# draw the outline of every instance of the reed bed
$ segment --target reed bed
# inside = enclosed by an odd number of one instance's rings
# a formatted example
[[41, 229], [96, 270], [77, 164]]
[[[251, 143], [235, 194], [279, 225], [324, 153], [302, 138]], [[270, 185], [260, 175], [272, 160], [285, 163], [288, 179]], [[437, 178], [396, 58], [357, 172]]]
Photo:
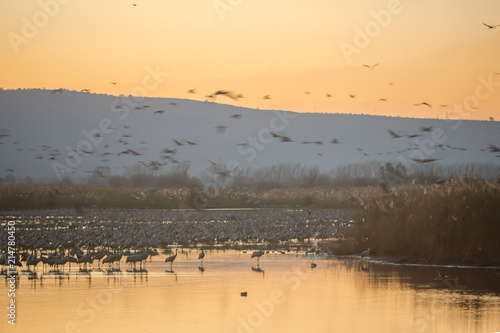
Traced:
[[358, 219], [352, 236], [357, 250], [370, 247], [377, 255], [397, 256], [411, 258], [417, 258], [421, 261], [434, 262], [448, 262], [468, 264], [500, 265], [500, 187], [498, 183], [490, 183], [479, 180], [466, 181], [462, 180], [439, 185], [403, 185], [393, 188], [392, 192], [380, 197], [375, 197], [362, 203], [362, 212]]
[[[416, 260], [420, 262], [492, 265], [500, 265], [500, 183], [483, 181], [479, 179], [464, 179], [456, 181], [452, 180], [439, 184], [404, 184], [389, 186], [298, 188], [275, 189], [264, 192], [257, 192], [247, 189], [182, 188], [178, 189], [92, 187], [88, 186], [26, 185], [12, 184], [0, 186], [0, 210], [5, 211], [35, 209], [52, 209], [69, 208], [78, 211], [90, 208], [177, 209], [182, 208], [298, 208], [314, 210], [324, 208], [348, 208], [352, 210], [353, 227], [342, 238], [318, 244], [321, 249], [332, 254], [357, 254], [369, 247], [374, 255], [399, 257], [403, 260]], [[314, 215], [322, 213], [318, 210]]]

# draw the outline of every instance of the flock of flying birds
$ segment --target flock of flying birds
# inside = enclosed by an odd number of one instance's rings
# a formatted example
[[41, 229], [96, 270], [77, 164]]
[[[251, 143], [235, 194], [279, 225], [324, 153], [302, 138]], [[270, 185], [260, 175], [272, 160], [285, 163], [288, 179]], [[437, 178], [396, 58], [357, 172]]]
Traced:
[[[144, 159], [149, 142], [136, 140], [131, 133], [130, 124], [124, 124], [122, 129], [117, 131], [114, 137], [110, 137], [106, 143], [92, 151], [80, 150], [81, 155], [96, 159], [94, 165], [100, 166], [84, 170], [84, 172], [101, 177], [108, 177], [111, 173], [111, 168], [106, 165], [114, 159], [121, 159], [126, 156], [135, 158], [132, 165], [140, 164], [150, 171], [157, 172], [165, 166], [188, 161], [181, 156], [182, 151], [201, 144], [198, 140], [190, 139], [173, 138], [170, 144], [158, 152], [157, 159], [148, 161]], [[374, 153], [367, 151], [360, 147], [356, 147], [357, 151], [365, 157], [378, 155], [403, 154], [409, 154], [413, 150], [419, 149], [417, 141], [413, 139], [433, 132], [433, 126], [422, 126], [413, 133], [406, 133], [402, 131], [387, 129], [388, 139], [401, 140], [401, 150]], [[23, 147], [15, 140], [7, 129], [0, 129], [0, 144], [11, 144], [21, 153], [32, 153], [34, 158], [38, 160], [45, 159], [49, 161], [65, 160], [64, 151], [48, 145], [42, 145], [38, 148], [32, 147]], [[304, 145], [324, 146], [329, 145], [341, 145], [343, 142], [341, 138], [334, 137], [329, 140], [303, 140], [281, 133], [269, 132], [270, 136], [278, 143], [292, 143]], [[437, 144], [431, 148], [437, 151], [464, 151], [468, 148], [456, 146]], [[154, 110], [148, 105], [141, 105], [136, 107], [137, 111], [144, 110], [152, 116], [161, 116], [166, 110]], [[240, 98], [237, 94], [224, 90], [219, 90], [211, 95], [216, 96], [225, 96], [231, 98]], [[480, 151], [494, 153], [500, 158], [500, 147], [491, 144]], [[213, 166], [222, 177], [230, 174], [224, 170], [220, 170], [218, 163], [207, 159], [207, 166]], [[211, 129], [222, 136], [227, 129], [228, 125], [219, 125]], [[415, 163], [427, 163], [437, 161], [439, 158], [427, 158], [423, 159], [413, 158]], [[0, 171], [4, 174], [15, 174], [15, 167], [9, 167]], [[229, 116], [232, 120], [237, 121], [244, 118], [242, 114], [235, 113]], [[130, 163], [130, 159], [120, 162], [121, 168], [127, 170], [126, 164]], [[329, 147], [317, 153], [319, 157], [329, 151]], [[236, 146], [248, 146], [249, 142], [239, 142]], [[179, 103], [171, 102], [169, 106], [174, 107]], [[95, 132], [96, 139], [103, 135]], [[428, 103], [420, 103], [430, 107]], [[192, 88], [191, 93], [196, 92]], [[118, 104], [115, 108], [121, 108]], [[115, 143], [110, 142], [114, 139]]]
[[[88, 173], [96, 174], [101, 177], [105, 177], [110, 172], [106, 165], [113, 158], [120, 158], [125, 155], [138, 158], [138, 162], [148, 169], [155, 172], [169, 164], [176, 164], [186, 160], [179, 157], [180, 150], [190, 146], [201, 145], [197, 140], [176, 138], [172, 139], [172, 144], [162, 150], [159, 154], [157, 160], [144, 161], [142, 156], [146, 153], [148, 141], [135, 142], [130, 132], [130, 125], [124, 124], [121, 135], [113, 146], [111, 141], [104, 145], [101, 152], [81, 150], [77, 153], [87, 156], [93, 156], [99, 159], [98, 163], [103, 165], [92, 169], [83, 170]], [[59, 148], [43, 145], [38, 148], [30, 147], [22, 147], [16, 139], [8, 142], [11, 135], [7, 129], [0, 128], [0, 144], [13, 144], [18, 152], [28, 151], [34, 154], [33, 157], [38, 160], [46, 159], [51, 162], [66, 158]], [[335, 137], [328, 141], [319, 140], [307, 141], [296, 139], [286, 135], [270, 132], [271, 138], [283, 143], [297, 143], [321, 146], [325, 144], [342, 145], [341, 139]], [[412, 139], [433, 131], [432, 126], [419, 128], [418, 133], [408, 134], [398, 131], [387, 129], [390, 138], [401, 140], [405, 138]], [[206, 96], [207, 101], [215, 102], [218, 97], [225, 97], [237, 101], [246, 97], [241, 93], [237, 93], [230, 90], [218, 90]], [[366, 157], [371, 155], [398, 154], [408, 153], [412, 150], [419, 149], [418, 144], [406, 141], [404, 149], [396, 151], [379, 152], [375, 153], [365, 151], [359, 147], [355, 148]], [[165, 113], [165, 109], [154, 110], [148, 105], [139, 105], [134, 108], [138, 111], [142, 110], [146, 111], [151, 110], [153, 116], [160, 116]], [[433, 149], [442, 151], [451, 150], [468, 150], [464, 147], [456, 147], [449, 145], [434, 145]], [[482, 152], [500, 153], [500, 147], [491, 144], [486, 148], [481, 149]], [[218, 134], [225, 134], [228, 125], [218, 125], [213, 128]], [[418, 163], [427, 163], [435, 161], [439, 158], [429, 158], [425, 159], [412, 159]], [[363, 64], [362, 66], [370, 70], [375, 70], [381, 63]], [[0, 171], [0, 175], [6, 173], [15, 174], [15, 167], [10, 167]], [[433, 108], [429, 102], [424, 101], [416, 103], [412, 106], [424, 106], [428, 108]], [[65, 90], [61, 88], [49, 91], [53, 94], [63, 94]], [[229, 116], [235, 120], [242, 119], [243, 115], [235, 113]], [[187, 94], [197, 94], [197, 89], [188, 89]], [[490, 25], [483, 23], [489, 29], [494, 29], [500, 25]], [[174, 107], [179, 103], [171, 101], [167, 107]], [[236, 146], [247, 146], [249, 142], [239, 142]], [[273, 98], [267, 93], [262, 98], [267, 100]], [[81, 89], [81, 93], [90, 93], [91, 89]], [[332, 94], [326, 92], [326, 98], [331, 98]], [[349, 98], [356, 98], [356, 94], [349, 94]], [[113, 85], [118, 85], [117, 81], [109, 81]], [[386, 98], [380, 98], [379, 102], [386, 102]], [[116, 110], [124, 107], [121, 105], [116, 105]], [[208, 159], [209, 164], [216, 165], [216, 163]], [[318, 156], [323, 156], [323, 152], [317, 152]], [[448, 107], [445, 103], [439, 107]], [[96, 133], [96, 138], [103, 135]], [[305, 91], [308, 96], [311, 91]], [[115, 145], [120, 146], [117, 150]]]

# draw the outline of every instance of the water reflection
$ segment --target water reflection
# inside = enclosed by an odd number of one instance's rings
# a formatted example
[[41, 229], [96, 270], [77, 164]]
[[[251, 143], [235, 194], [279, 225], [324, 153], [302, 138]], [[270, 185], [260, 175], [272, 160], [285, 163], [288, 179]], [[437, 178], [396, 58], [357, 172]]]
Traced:
[[[30, 279], [23, 273], [16, 282], [16, 299], [18, 320], [14, 329], [3, 320], [0, 324], [0, 332], [66, 332], [163, 332], [271, 332], [313, 330], [320, 332], [494, 332], [500, 329], [500, 285], [496, 270], [384, 265], [362, 258], [333, 258], [314, 254], [315, 269], [311, 268], [312, 260], [311, 255], [297, 254], [266, 253], [262, 255], [263, 264], [249, 253], [234, 251], [205, 251], [205, 264], [199, 260], [199, 253], [186, 251], [175, 260], [175, 272], [163, 254], [148, 263], [148, 272], [71, 272], [64, 276], [35, 271], [40, 278]], [[0, 284], [0, 293], [5, 294], [8, 289], [8, 284]], [[201, 271], [204, 265], [209, 263], [210, 269]]]
[[165, 270], [165, 272], [170, 274], [174, 276], [175, 278], [176, 283], [177, 281], [177, 273], [175, 271], [171, 270]]
[[253, 267], [251, 267], [252, 271], [260, 273], [262, 273], [263, 278], [265, 273], [265, 271], [264, 270], [259, 267], [261, 266], [255, 267], [251, 266]]

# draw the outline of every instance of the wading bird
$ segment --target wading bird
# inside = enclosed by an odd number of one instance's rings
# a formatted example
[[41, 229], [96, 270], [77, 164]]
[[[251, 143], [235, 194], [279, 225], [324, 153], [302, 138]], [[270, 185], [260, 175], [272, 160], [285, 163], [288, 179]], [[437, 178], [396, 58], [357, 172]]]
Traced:
[[178, 252], [177, 248], [176, 251], [174, 255], [170, 256], [165, 259], [165, 263], [170, 262], [171, 264], [171, 271], [172, 269], [172, 265], [177, 256], [177, 250]]
[[201, 254], [200, 252], [198, 257], [199, 261], [200, 259], [202, 264], [203, 262], [203, 260], [205, 256], [205, 254], [202, 248]]
[[365, 257], [370, 255], [370, 248], [368, 248], [368, 249], [362, 252], [360, 256], [361, 256], [361, 258]]
[[258, 251], [254, 251], [252, 254], [251, 258], [257, 257], [257, 263], [259, 266], [259, 262], [260, 258], [264, 253], [264, 251], [260, 250]]

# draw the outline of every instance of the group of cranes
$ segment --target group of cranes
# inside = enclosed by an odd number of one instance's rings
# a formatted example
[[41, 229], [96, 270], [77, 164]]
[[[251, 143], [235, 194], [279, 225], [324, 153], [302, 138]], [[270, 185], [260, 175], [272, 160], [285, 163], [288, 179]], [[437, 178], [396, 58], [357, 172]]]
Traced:
[[[23, 258], [17, 258], [16, 264], [21, 267], [24, 260], [29, 272], [36, 275], [36, 271], [31, 271], [32, 267], [36, 267], [39, 262], [43, 262], [45, 271], [45, 265], [54, 266], [59, 274], [60, 267], [63, 267], [63, 273], [65, 264], [77, 263], [84, 266], [80, 268], [80, 272], [89, 273], [93, 270], [87, 266], [95, 260], [102, 261], [103, 264], [108, 264], [108, 273], [117, 272], [121, 272], [119, 265], [123, 255], [123, 251], [109, 252], [93, 252], [89, 250], [84, 254], [81, 252], [77, 253], [75, 257], [61, 250], [57, 250], [48, 256], [38, 256], [37, 251], [32, 251], [29, 255], [25, 253]], [[129, 266], [127, 272], [136, 273], [147, 273], [145, 263], [148, 257], [157, 253], [156, 250], [152, 250], [148, 248], [145, 248], [134, 253], [130, 253], [127, 257], [126, 262]], [[257, 267], [251, 267], [252, 271], [258, 272], [264, 275], [264, 271], [260, 266], [260, 258], [265, 254], [271, 251], [258, 250], [251, 253], [251, 259], [256, 258], [257, 262]], [[306, 257], [312, 253], [311, 269], [318, 267], [314, 260], [314, 255], [319, 253], [318, 245], [313, 243], [305, 253]], [[173, 268], [173, 264], [178, 255], [178, 249], [175, 249], [175, 253], [167, 257], [163, 262], [170, 263], [170, 270], [166, 269], [165, 272], [174, 273]], [[203, 264], [206, 253], [202, 248], [198, 255], [198, 259], [201, 265], [197, 268], [202, 272], [206, 271]], [[369, 248], [360, 254], [361, 259], [370, 256], [371, 250]], [[5, 254], [0, 254], [0, 265], [5, 265]], [[277, 251], [283, 254], [285, 251]], [[139, 268], [136, 267], [139, 262]], [[114, 268], [112, 264], [116, 264]], [[98, 270], [102, 271], [99, 267]]]

